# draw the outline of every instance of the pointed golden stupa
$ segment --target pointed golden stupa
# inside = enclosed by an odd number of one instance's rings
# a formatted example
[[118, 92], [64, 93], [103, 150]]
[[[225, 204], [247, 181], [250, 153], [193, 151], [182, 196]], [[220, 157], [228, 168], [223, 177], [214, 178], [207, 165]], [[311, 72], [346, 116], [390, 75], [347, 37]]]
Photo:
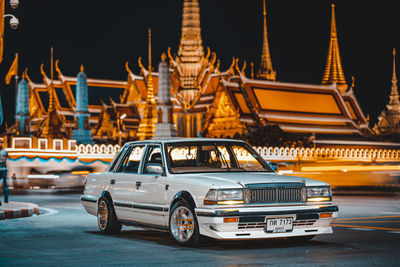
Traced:
[[387, 108], [390, 110], [395, 109], [399, 110], [399, 105], [400, 105], [398, 89], [397, 84], [396, 69], [395, 62], [395, 58], [396, 52], [394, 47], [393, 50], [393, 65], [392, 84], [390, 98], [389, 105], [388, 103]]
[[53, 61], [54, 63], [53, 56], [53, 47], [51, 47], [51, 79], [50, 84], [48, 87], [49, 103], [48, 110], [46, 118], [44, 122], [43, 129], [40, 137], [53, 139], [56, 138], [62, 138], [63, 136], [62, 131], [61, 133], [62, 124], [61, 119], [58, 114], [54, 104], [54, 93], [55, 95], [53, 84]]
[[338, 42], [335, 15], [335, 6], [336, 5], [332, 4], [331, 26], [330, 41], [328, 54], [325, 69], [322, 80], [321, 84], [331, 84], [336, 83], [338, 89], [341, 93], [345, 93], [348, 88], [345, 78], [341, 61]]
[[146, 105], [145, 105], [143, 117], [140, 122], [137, 134], [139, 140], [151, 139], [154, 135], [155, 129], [156, 131], [157, 115], [156, 102], [154, 96], [154, 92], [152, 72], [151, 49], [151, 29], [149, 29], [148, 34], [148, 70], [149, 70], [147, 78], [147, 92]]
[[276, 71], [273, 70], [271, 57], [269, 48], [268, 37], [267, 29], [266, 16], [266, 5], [265, 0], [263, 0], [263, 45], [261, 59], [260, 68], [257, 74], [257, 78], [259, 79], [275, 81], [276, 79]]
[[181, 38], [179, 47], [178, 52], [178, 56], [182, 63], [200, 63], [204, 55], [204, 51], [202, 43], [200, 21], [200, 9], [199, 4], [197, 0], [184, 0], [181, 34]]

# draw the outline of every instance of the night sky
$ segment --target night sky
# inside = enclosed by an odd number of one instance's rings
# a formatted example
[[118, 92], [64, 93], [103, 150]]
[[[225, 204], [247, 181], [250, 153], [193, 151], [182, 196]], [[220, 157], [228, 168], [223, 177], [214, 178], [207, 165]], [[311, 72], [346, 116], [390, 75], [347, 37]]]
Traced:
[[[60, 60], [60, 68], [64, 75], [75, 76], [79, 71], [79, 66], [83, 63], [88, 77], [118, 80], [126, 80], [127, 75], [124, 65], [126, 61], [130, 62], [131, 69], [138, 73], [137, 57], [142, 56], [147, 63], [147, 28], [152, 27], [153, 45], [153, 65], [157, 65], [161, 55], [170, 45], [175, 53], [179, 45], [182, 7], [182, 0], [110, 1], [56, 0], [20, 0], [20, 7], [14, 11], [7, 4], [6, 13], [12, 13], [20, 19], [20, 26], [18, 30], [11, 30], [6, 21], [4, 59], [0, 66], [0, 91], [6, 121], [10, 124], [14, 121], [15, 102], [14, 83], [5, 86], [4, 77], [17, 51], [20, 56], [20, 73], [26, 66], [33, 82], [41, 83], [40, 64], [45, 63], [46, 72], [50, 75], [49, 67], [50, 45], [55, 47], [55, 58]], [[350, 86], [352, 74], [356, 82], [355, 93], [365, 114], [370, 114], [372, 123], [387, 104], [390, 94], [392, 71], [392, 51], [393, 45], [400, 50], [400, 40], [397, 1], [388, 1], [336, 0], [336, 17], [340, 51], [346, 79]], [[329, 41], [332, 1], [324, 0], [267, 0], [267, 19], [270, 49], [278, 81], [320, 84], [327, 54]], [[262, 0], [200, 0], [200, 13], [203, 41], [203, 45], [216, 53], [221, 62], [221, 71], [229, 67], [233, 56], [249, 62], [254, 61], [257, 70], [260, 58], [262, 41]]]

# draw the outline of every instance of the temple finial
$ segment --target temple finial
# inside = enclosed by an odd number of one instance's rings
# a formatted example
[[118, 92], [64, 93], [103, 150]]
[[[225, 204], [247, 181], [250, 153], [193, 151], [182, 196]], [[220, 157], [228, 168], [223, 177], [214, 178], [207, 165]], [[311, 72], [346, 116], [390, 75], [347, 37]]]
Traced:
[[161, 61], [165, 61], [167, 57], [165, 52], [163, 52], [161, 56]]
[[50, 50], [51, 54], [51, 58], [50, 62], [51, 68], [51, 81], [49, 91], [49, 107], [48, 109], [50, 113], [54, 108], [54, 95], [53, 86], [54, 70], [53, 72], [54, 66], [53, 68], [54, 62], [54, 49], [52, 46]]
[[393, 48], [393, 67], [392, 82], [390, 98], [389, 105], [396, 105], [398, 106], [400, 104], [398, 90], [397, 85], [396, 66], [395, 56], [396, 54], [395, 48]]
[[273, 70], [271, 57], [269, 48], [268, 37], [267, 29], [266, 16], [266, 5], [265, 0], [263, 0], [263, 46], [262, 51], [260, 68], [258, 72], [257, 77], [259, 79], [276, 81], [276, 71]]
[[347, 82], [346, 82], [340, 56], [337, 36], [337, 32], [335, 14], [335, 6], [336, 5], [332, 4], [331, 19], [331, 23], [330, 40], [327, 61], [321, 84], [332, 84], [336, 83], [338, 89], [341, 93], [345, 93], [348, 88]]
[[84, 72], [84, 65], [82, 63], [80, 67], [80, 72]]
[[151, 28], [149, 28], [148, 31], [148, 63], [149, 73], [153, 72], [152, 71], [152, 62], [151, 57], [152, 59], [151, 46]]
[[151, 56], [152, 58], [151, 47], [151, 40], [152, 42], [151, 35], [151, 30], [149, 27], [148, 34], [148, 70], [149, 72], [147, 78], [147, 103], [155, 104], [154, 91], [153, 85], [152, 70], [152, 63]]
[[395, 52], [395, 47], [393, 47], [393, 69], [392, 82], [393, 84], [393, 80], [396, 84], [397, 82], [396, 71], [395, 60], [396, 50]]

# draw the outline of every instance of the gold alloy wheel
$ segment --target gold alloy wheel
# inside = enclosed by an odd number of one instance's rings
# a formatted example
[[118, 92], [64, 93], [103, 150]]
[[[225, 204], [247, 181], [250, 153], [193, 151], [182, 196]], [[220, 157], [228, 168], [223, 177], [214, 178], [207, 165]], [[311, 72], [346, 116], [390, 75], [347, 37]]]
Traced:
[[97, 217], [98, 221], [98, 225], [101, 231], [103, 231], [106, 229], [108, 220], [108, 211], [107, 204], [104, 200], [100, 200], [99, 204]]
[[172, 213], [170, 222], [171, 224], [171, 232], [175, 239], [181, 242], [185, 242], [189, 240], [192, 236], [194, 231], [194, 218], [192, 213], [187, 207], [183, 206], [179, 206]]

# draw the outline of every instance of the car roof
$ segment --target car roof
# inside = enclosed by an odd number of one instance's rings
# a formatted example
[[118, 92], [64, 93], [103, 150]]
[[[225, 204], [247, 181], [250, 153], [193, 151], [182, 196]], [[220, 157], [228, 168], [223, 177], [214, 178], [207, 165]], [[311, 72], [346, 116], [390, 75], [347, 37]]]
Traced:
[[146, 140], [138, 141], [134, 141], [128, 142], [124, 145], [134, 144], [147, 143], [158, 143], [156, 144], [163, 143], [170, 143], [189, 142], [240, 142], [245, 143], [244, 141], [235, 139], [231, 139], [213, 138], [186, 138], [178, 137], [176, 138], [158, 138]]

